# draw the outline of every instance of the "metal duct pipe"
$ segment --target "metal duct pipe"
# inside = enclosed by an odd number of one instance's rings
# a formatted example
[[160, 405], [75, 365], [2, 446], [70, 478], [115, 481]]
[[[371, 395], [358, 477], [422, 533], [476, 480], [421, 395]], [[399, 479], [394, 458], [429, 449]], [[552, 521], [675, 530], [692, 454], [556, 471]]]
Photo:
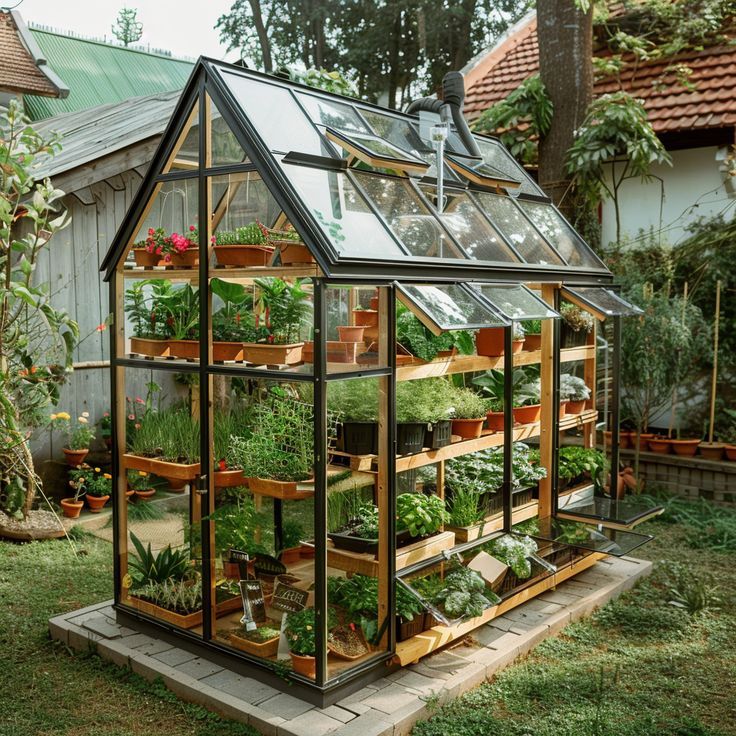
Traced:
[[463, 107], [465, 94], [464, 81], [463, 75], [459, 72], [448, 72], [443, 79], [443, 98], [445, 103], [449, 105], [452, 112], [453, 121], [457, 132], [470, 154], [480, 157], [481, 153], [463, 115]]

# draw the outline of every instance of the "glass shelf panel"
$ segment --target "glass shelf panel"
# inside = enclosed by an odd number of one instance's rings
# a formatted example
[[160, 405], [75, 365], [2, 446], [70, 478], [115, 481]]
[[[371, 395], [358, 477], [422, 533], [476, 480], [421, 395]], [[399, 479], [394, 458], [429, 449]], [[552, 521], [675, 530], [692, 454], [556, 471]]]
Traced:
[[593, 524], [552, 517], [539, 520], [540, 536], [568, 544], [575, 547], [601, 553], [612, 555], [617, 557], [627, 555], [637, 548], [653, 539], [651, 535], [605, 528], [596, 528]]

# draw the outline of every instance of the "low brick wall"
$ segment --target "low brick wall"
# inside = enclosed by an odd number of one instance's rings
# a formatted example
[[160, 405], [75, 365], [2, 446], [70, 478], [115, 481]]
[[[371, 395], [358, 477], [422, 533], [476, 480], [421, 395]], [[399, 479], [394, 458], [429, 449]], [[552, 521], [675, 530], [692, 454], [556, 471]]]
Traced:
[[[639, 476], [645, 483], [645, 488], [651, 489], [658, 488], [691, 498], [701, 497], [719, 504], [736, 504], [736, 462], [715, 462], [696, 457], [682, 457], [674, 455], [665, 455], [648, 452], [641, 452], [640, 457]], [[634, 450], [623, 450], [620, 458], [634, 466]]]

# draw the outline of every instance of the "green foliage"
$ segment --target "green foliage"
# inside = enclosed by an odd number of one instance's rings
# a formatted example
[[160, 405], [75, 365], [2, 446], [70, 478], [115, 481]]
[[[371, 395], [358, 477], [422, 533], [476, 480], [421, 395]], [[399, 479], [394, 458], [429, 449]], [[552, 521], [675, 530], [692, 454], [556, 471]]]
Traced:
[[149, 581], [134, 590], [133, 594], [137, 597], [163, 608], [181, 615], [186, 615], [200, 611], [202, 607], [202, 583], [199, 579], [194, 582], [174, 579], [168, 579], [160, 581]]
[[152, 552], [150, 541], [146, 547], [131, 530], [129, 534], [137, 556], [130, 556], [128, 563], [136, 588], [152, 583], [163, 583], [167, 581], [182, 581], [189, 578], [190, 569], [189, 551], [185, 548], [173, 550], [170, 544], [156, 553]]
[[65, 432], [66, 440], [65, 448], [73, 450], [78, 450], [89, 449], [93, 440], [95, 439], [95, 434], [93, 426], [89, 424], [89, 416], [87, 412], [83, 412], [76, 420], [72, 421], [71, 416], [66, 412], [63, 411], [50, 415], [52, 428]]
[[295, 279], [292, 284], [275, 277], [255, 278], [256, 292], [256, 300], [254, 304], [255, 316], [255, 326], [257, 330], [261, 327], [261, 320], [268, 333], [264, 341], [277, 344], [288, 344], [299, 341], [309, 324], [312, 307], [308, 292], [305, 287], [309, 284], [309, 279]]
[[[525, 405], [538, 404], [540, 400], [540, 394], [541, 388], [537, 370], [530, 366], [526, 368], [514, 368], [512, 375], [512, 388], [515, 407]], [[488, 410], [495, 411], [503, 411], [504, 403], [504, 372], [496, 369], [491, 369], [473, 379], [473, 384], [480, 387], [484, 396], [488, 398], [487, 405]]]
[[358, 509], [356, 513], [356, 519], [358, 522], [354, 529], [355, 535], [361, 538], [374, 540], [378, 539], [380, 526], [378, 507], [373, 504], [362, 504]]
[[501, 141], [515, 158], [523, 164], [531, 165], [537, 162], [537, 143], [539, 138], [547, 135], [551, 124], [553, 112], [553, 105], [538, 73], [528, 77], [512, 92], [504, 99], [483, 112], [473, 127], [477, 132], [499, 135]]
[[283, 522], [283, 535], [282, 544], [284, 550], [299, 547], [301, 541], [304, 537], [304, 529], [302, 524], [292, 519], [288, 519]]
[[397, 529], [408, 529], [411, 537], [421, 537], [433, 534], [438, 531], [447, 520], [448, 516], [442, 499], [438, 496], [419, 493], [403, 493], [396, 498], [397, 516]]
[[526, 320], [522, 323], [526, 334], [541, 334], [542, 328], [542, 319], [536, 319], [534, 320]]
[[208, 518], [214, 521], [216, 528], [215, 543], [216, 547], [215, 554], [219, 555], [231, 548], [244, 551], [250, 554], [268, 551], [262, 544], [256, 541], [256, 531], [268, 524], [268, 517], [265, 513], [257, 511], [252, 497], [239, 491], [231, 503], [224, 504], [217, 509]]
[[591, 389], [586, 385], [584, 380], [576, 376], [565, 373], [560, 375], [560, 397], [562, 401], [568, 400], [573, 401], [580, 401], [589, 399], [591, 395]]
[[118, 13], [116, 23], [111, 27], [113, 36], [126, 47], [140, 40], [143, 30], [143, 24], [137, 20], [137, 9], [123, 7]]
[[587, 473], [598, 488], [603, 487], [608, 471], [608, 462], [604, 453], [593, 448], [588, 449], [576, 446], [567, 446], [559, 448], [558, 459], [558, 477], [569, 480]]
[[531, 576], [532, 570], [529, 556], [537, 552], [537, 544], [531, 537], [508, 534], [502, 536], [492, 540], [483, 546], [484, 551], [510, 567], [514, 574], [521, 580], [527, 579]]
[[396, 422], [407, 422], [434, 423], [441, 420], [449, 419], [454, 395], [452, 383], [445, 378], [428, 378], [419, 380], [398, 382], [396, 392]]
[[212, 293], [222, 301], [222, 306], [213, 313], [212, 318], [213, 341], [250, 342], [255, 342], [267, 336], [267, 329], [256, 330], [254, 317], [252, 309], [252, 295], [243, 285], [218, 279], [212, 279], [211, 284]]
[[94, 468], [80, 468], [70, 471], [70, 481], [75, 489], [80, 489], [89, 496], [98, 497], [109, 496], [112, 492], [112, 478], [109, 473], [105, 473], [98, 467]]
[[[316, 657], [316, 613], [314, 608], [306, 608], [298, 612], [287, 614], [285, 629], [285, 633], [290, 651], [296, 655]], [[333, 628], [337, 622], [334, 609], [328, 607], [328, 629]]]
[[467, 388], [455, 387], [451, 394], [450, 398], [452, 403], [452, 417], [459, 419], [474, 419], [485, 418], [486, 412], [486, 403], [474, 390]]
[[478, 573], [466, 567], [460, 566], [446, 576], [442, 590], [433, 598], [432, 603], [441, 605], [446, 615], [451, 619], [470, 618], [480, 616], [486, 608], [501, 601], [492, 591], [487, 591], [485, 581]]
[[256, 221], [244, 226], [238, 227], [231, 231], [225, 230], [216, 232], [214, 236], [214, 245], [245, 244], [262, 245], [268, 243], [268, 232], [266, 228]]
[[449, 331], [436, 335], [423, 325], [414, 314], [401, 304], [397, 304], [396, 329], [396, 336], [397, 342], [404, 346], [407, 350], [420, 359], [427, 361], [433, 360], [439, 352], [456, 348], [461, 354], [472, 354], [474, 350], [474, 342], [473, 335], [467, 331], [457, 330]]
[[453, 489], [452, 494], [448, 501], [449, 513], [449, 523], [454, 526], [459, 527], [471, 526], [480, 522], [484, 519], [486, 514], [481, 502], [482, 496], [473, 489], [469, 489], [465, 487], [461, 487], [458, 489]]
[[339, 415], [343, 421], [354, 422], [375, 422], [378, 418], [378, 380], [371, 378], [359, 378], [350, 380], [333, 381], [329, 383], [327, 394], [328, 409], [332, 412]]
[[316, 88], [329, 92], [346, 96], [357, 97], [357, 91], [354, 82], [344, 76], [337, 70], [329, 71], [323, 68], [318, 69], [314, 68], [303, 70], [293, 68], [284, 70], [292, 80]]
[[200, 441], [199, 424], [187, 406], [176, 406], [166, 409], [146, 413], [141, 419], [139, 428], [130, 439], [131, 451], [135, 454], [150, 457], [158, 457], [169, 462], [194, 463], [199, 462], [200, 452]]

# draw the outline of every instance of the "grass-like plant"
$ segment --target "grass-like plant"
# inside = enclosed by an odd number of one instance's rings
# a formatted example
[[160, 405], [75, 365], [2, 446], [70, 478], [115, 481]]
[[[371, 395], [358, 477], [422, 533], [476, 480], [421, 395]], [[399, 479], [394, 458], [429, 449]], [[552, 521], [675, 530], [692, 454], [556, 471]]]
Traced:
[[152, 552], [150, 541], [146, 548], [134, 533], [130, 531], [130, 537], [136, 552], [136, 556], [130, 556], [128, 563], [132, 571], [132, 575], [137, 587], [151, 583], [162, 583], [169, 580], [184, 580], [190, 571], [190, 562], [188, 550], [184, 548], [173, 550], [170, 544], [156, 553]]
[[159, 411], [150, 411], [141, 419], [140, 426], [130, 439], [131, 452], [137, 455], [159, 458], [166, 461], [178, 463], [197, 463], [200, 458], [200, 428], [197, 420], [187, 406], [177, 406]]
[[450, 418], [455, 394], [451, 382], [444, 378], [430, 378], [418, 380], [398, 382], [396, 392], [396, 422], [405, 422], [432, 423]]
[[167, 610], [171, 611], [180, 615], [187, 615], [200, 611], [202, 607], [202, 584], [200, 579], [193, 582], [173, 579], [169, 579], [159, 582], [150, 581], [134, 591], [135, 596]]
[[471, 389], [465, 388], [454, 388], [451, 395], [452, 407], [452, 417], [458, 419], [475, 419], [484, 418], [487, 410], [486, 403], [483, 398]]
[[348, 380], [333, 381], [328, 384], [327, 399], [328, 409], [339, 416], [344, 422], [376, 422], [378, 418], [379, 399], [378, 390], [378, 380], [374, 378], [360, 378]]

